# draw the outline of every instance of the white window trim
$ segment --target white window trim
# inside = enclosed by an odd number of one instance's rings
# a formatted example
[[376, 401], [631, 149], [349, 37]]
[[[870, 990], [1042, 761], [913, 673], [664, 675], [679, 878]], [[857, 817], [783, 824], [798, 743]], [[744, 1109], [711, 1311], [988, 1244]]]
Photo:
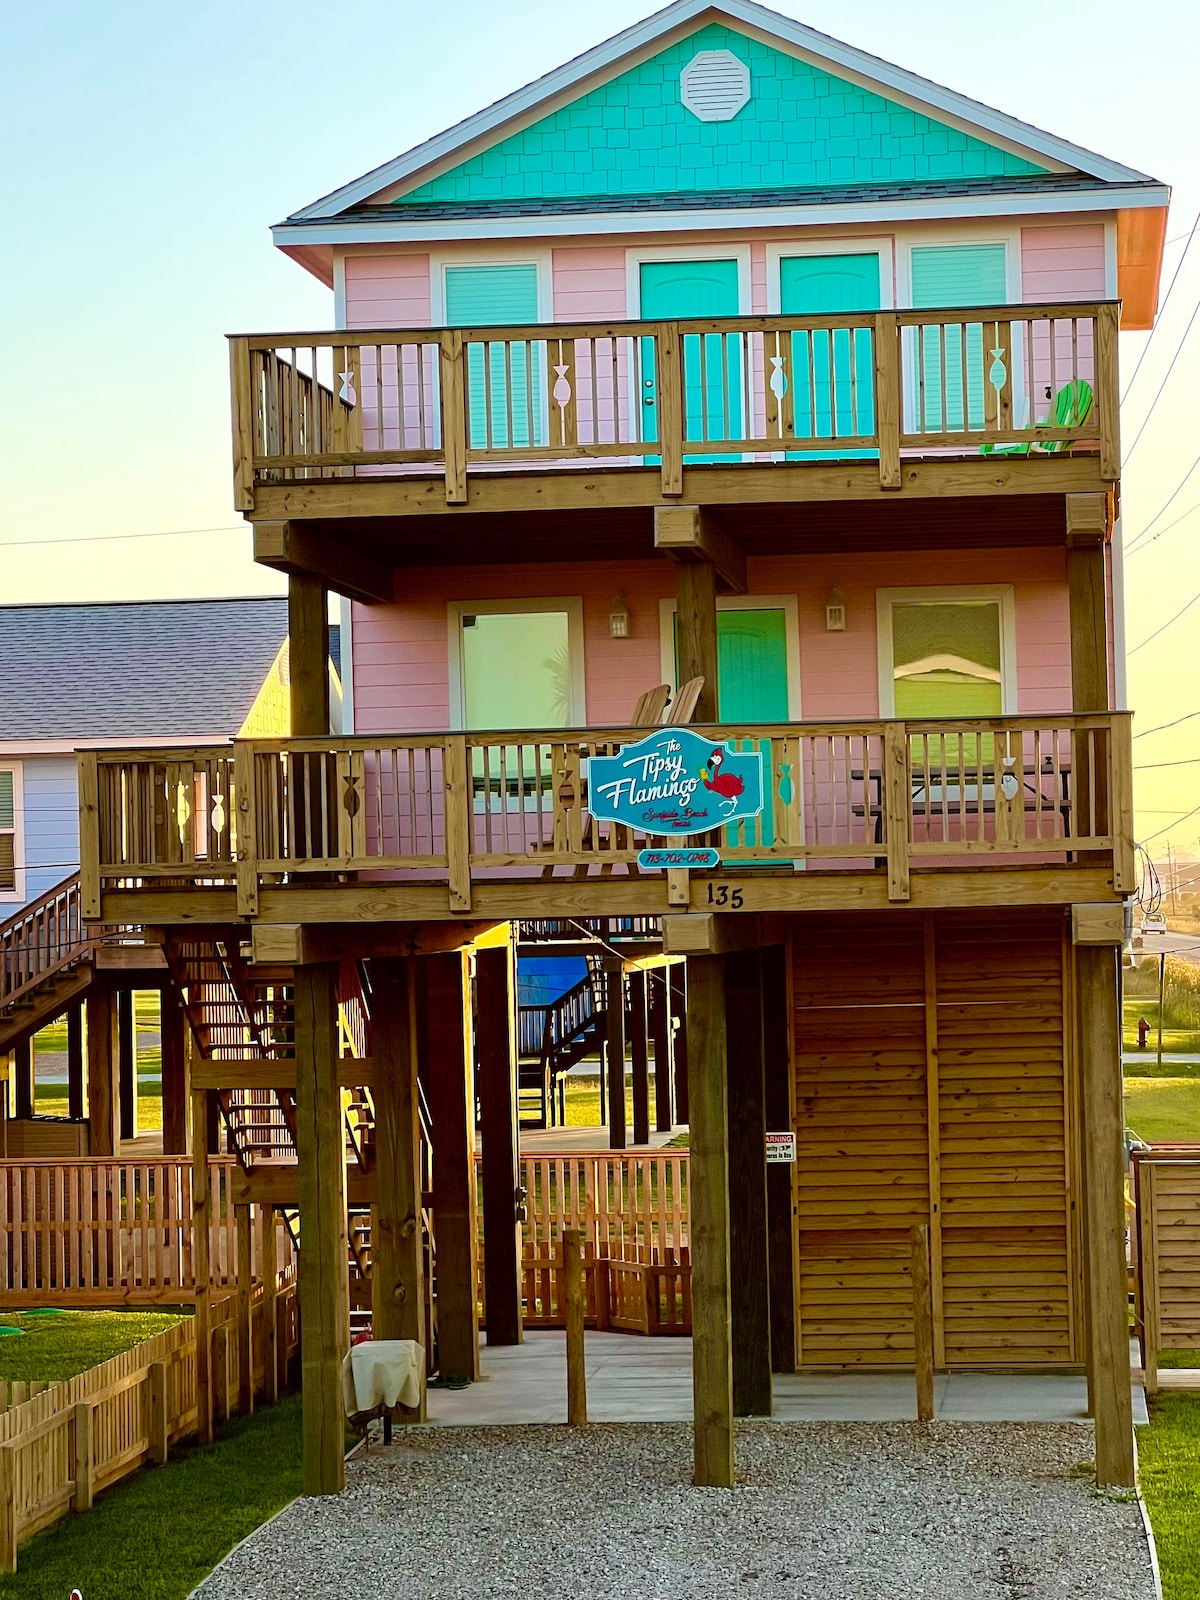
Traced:
[[0, 888], [0, 904], [19, 906], [26, 901], [25, 828], [23, 786], [23, 766], [21, 762], [3, 761], [0, 765], [0, 771], [12, 772], [13, 778], [14, 886], [12, 890]]
[[643, 263], [735, 260], [738, 268], [738, 315], [750, 315], [752, 310], [751, 249], [749, 243], [716, 243], [626, 248], [627, 315], [632, 320], [642, 320], [640, 296], [640, 268]]
[[965, 228], [950, 228], [943, 226], [913, 226], [906, 228], [901, 236], [896, 265], [896, 303], [899, 308], [912, 309], [912, 254], [914, 249], [946, 247], [964, 247], [1002, 244], [1005, 251], [1006, 302], [1014, 305], [1022, 303], [1021, 228], [1019, 222], [1011, 225], [985, 225]]
[[893, 309], [895, 277], [895, 258], [893, 237], [865, 236], [860, 238], [816, 239], [809, 237], [791, 242], [771, 242], [766, 245], [767, 285], [767, 312], [771, 315], [781, 315], [781, 264], [784, 259], [841, 255], [861, 255], [877, 253], [880, 265], [880, 310]]
[[[798, 721], [801, 717], [800, 645], [797, 595], [719, 595], [715, 603], [718, 610], [757, 610], [780, 609], [784, 611], [788, 688], [788, 721]], [[673, 630], [673, 621], [677, 608], [676, 598], [660, 598], [660, 664], [664, 682], [677, 689]]]
[[[478, 731], [467, 729], [465, 703], [465, 675], [462, 648], [462, 619], [464, 615], [512, 614], [563, 611], [568, 617], [569, 699], [567, 727], [583, 727], [586, 723], [585, 654], [582, 598], [576, 597], [541, 597], [453, 602], [447, 603], [447, 632], [450, 697], [450, 726], [455, 731]], [[514, 728], [497, 731], [519, 731]]]
[[900, 588], [884, 588], [876, 590], [879, 714], [881, 719], [895, 718], [892, 606], [897, 603], [942, 603], [991, 601], [999, 603], [1000, 625], [1002, 714], [1009, 717], [1018, 713], [1017, 661], [1014, 587], [1010, 584], [997, 585], [927, 586]]
[[507, 248], [501, 243], [490, 243], [485, 250], [468, 246], [458, 249], [430, 251], [430, 303], [431, 327], [447, 326], [446, 268], [533, 265], [537, 273], [537, 322], [553, 322], [553, 289], [552, 253], [549, 248], [537, 249], [517, 242]]

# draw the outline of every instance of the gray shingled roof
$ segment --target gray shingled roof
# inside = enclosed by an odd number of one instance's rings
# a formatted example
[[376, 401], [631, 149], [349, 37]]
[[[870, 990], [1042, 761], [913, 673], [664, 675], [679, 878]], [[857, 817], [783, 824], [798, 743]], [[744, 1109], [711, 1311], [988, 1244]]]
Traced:
[[[786, 187], [767, 189], [727, 189], [655, 194], [594, 194], [465, 201], [413, 202], [402, 199], [385, 205], [361, 204], [347, 210], [338, 219], [339, 223], [425, 220], [600, 213], [668, 212], [694, 210], [760, 209], [996, 195], [1101, 192], [1109, 185], [1093, 177], [1076, 173], [1050, 173], [1013, 176], [831, 184], [815, 187]], [[1153, 179], [1141, 186], [1154, 187]], [[279, 226], [286, 233], [287, 223]]]
[[234, 735], [241, 725], [287, 633], [287, 601], [279, 597], [223, 600], [0, 606], [0, 740], [137, 738]]

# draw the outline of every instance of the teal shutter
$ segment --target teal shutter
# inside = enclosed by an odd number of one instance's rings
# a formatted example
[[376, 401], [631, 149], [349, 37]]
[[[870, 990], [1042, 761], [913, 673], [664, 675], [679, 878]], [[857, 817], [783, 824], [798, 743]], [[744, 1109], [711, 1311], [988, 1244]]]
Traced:
[[[740, 439], [744, 431], [742, 396], [743, 351], [739, 337], [716, 335], [686, 335], [683, 341], [685, 440]], [[732, 258], [726, 260], [645, 262], [640, 266], [640, 315], [645, 321], [737, 316], [739, 312], [738, 262]], [[643, 340], [643, 409], [646, 440], [658, 438], [656, 408], [644, 402], [655, 401], [653, 343]], [[688, 456], [690, 463], [706, 458]]]
[[[792, 396], [796, 436], [814, 438], [871, 434], [875, 430], [872, 332], [856, 332], [852, 341], [849, 330], [795, 333], [792, 338]], [[880, 261], [877, 252], [858, 255], [806, 256], [780, 260], [780, 308], [784, 315], [815, 315], [880, 310]], [[837, 452], [843, 456], [869, 455], [874, 452]]]
[[[917, 357], [924, 390], [917, 432], [958, 432], [983, 429], [985, 419], [984, 396], [985, 371], [982, 323], [942, 330], [933, 325], [923, 330], [923, 353]], [[1006, 257], [1004, 244], [916, 247], [911, 255], [912, 307], [999, 306], [1007, 302]]]
[[[472, 449], [521, 447], [543, 443], [542, 403], [543, 342], [532, 340], [514, 344], [471, 342], [467, 348], [469, 444]], [[454, 327], [525, 325], [538, 322], [538, 271], [534, 263], [503, 265], [447, 267], [445, 275], [447, 325]]]

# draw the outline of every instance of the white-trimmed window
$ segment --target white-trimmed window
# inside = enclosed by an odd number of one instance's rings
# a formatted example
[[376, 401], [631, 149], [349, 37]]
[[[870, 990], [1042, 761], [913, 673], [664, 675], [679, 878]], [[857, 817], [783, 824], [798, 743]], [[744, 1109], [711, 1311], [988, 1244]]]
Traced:
[[879, 590], [877, 595], [880, 715], [912, 720], [946, 717], [972, 719], [1015, 714], [1017, 707], [1014, 603], [1011, 585]]
[[23, 805], [21, 766], [17, 765], [2, 765], [0, 769], [0, 901], [22, 901], [24, 897]]
[[555, 729], [582, 725], [585, 719], [583, 618], [580, 597], [457, 602], [448, 605], [449, 657], [452, 725], [472, 731], [489, 730]]

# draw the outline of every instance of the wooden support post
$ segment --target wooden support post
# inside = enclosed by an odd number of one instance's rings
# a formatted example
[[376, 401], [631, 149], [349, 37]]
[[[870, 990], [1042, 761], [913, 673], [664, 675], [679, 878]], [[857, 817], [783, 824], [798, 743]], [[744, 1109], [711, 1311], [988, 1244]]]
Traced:
[[605, 957], [603, 961], [605, 980], [606, 1030], [604, 1050], [608, 1105], [609, 1147], [621, 1151], [627, 1147], [626, 1086], [626, 1049], [623, 963], [619, 957]]
[[724, 956], [701, 955], [688, 958], [688, 1011], [690, 1090], [690, 1225], [693, 1315], [694, 1478], [699, 1486], [732, 1487], [734, 1476], [727, 1118], [726, 1030]]
[[628, 976], [631, 1079], [632, 1095], [632, 1142], [634, 1146], [648, 1146], [650, 1136], [649, 1123], [648, 1023], [647, 1008], [646, 975], [642, 970], [633, 970]]
[[249, 1204], [235, 1206], [235, 1220], [237, 1267], [236, 1298], [236, 1329], [238, 1364], [238, 1393], [237, 1404], [240, 1415], [250, 1415], [253, 1410], [254, 1391], [253, 1374], [252, 1317], [253, 1261], [252, 1209]]
[[89, 1152], [92, 1156], [111, 1157], [117, 1153], [119, 1141], [118, 1102], [116, 1079], [117, 1064], [116, 1015], [112, 990], [102, 983], [92, 982], [86, 996], [88, 1082]]
[[82, 1120], [85, 1115], [85, 1091], [83, 1037], [83, 1005], [81, 1000], [69, 1009], [66, 1020], [67, 1034], [68, 1116], [74, 1120]]
[[210, 1343], [211, 1387], [214, 1431], [225, 1424], [229, 1417], [229, 1360], [228, 1327], [226, 1323], [220, 1323], [211, 1329]]
[[1067, 568], [1073, 710], [1080, 712], [1106, 711], [1110, 708], [1107, 635], [1105, 532], [1107, 509], [1104, 495], [1067, 495]]
[[347, 1216], [344, 1124], [337, 1075], [338, 1039], [335, 966], [327, 963], [297, 968], [295, 986], [296, 1112], [301, 1241], [299, 1270], [304, 1456], [303, 1485], [306, 1495], [338, 1493], [344, 1486], [344, 1437], [341, 1366], [349, 1341]]
[[166, 1465], [169, 1455], [168, 1363], [162, 1361], [151, 1363], [148, 1372], [149, 1394], [149, 1408], [148, 1427], [150, 1458], [155, 1465]]
[[18, 1119], [28, 1119], [34, 1115], [35, 1092], [34, 1077], [34, 1057], [32, 1040], [27, 1036], [16, 1042], [13, 1049], [13, 1061], [12, 1070], [14, 1090], [13, 1098], [14, 1116]]
[[[412, 1339], [426, 1349], [425, 1308], [420, 1160], [420, 1130], [416, 1043], [414, 1034], [413, 971], [407, 958], [373, 960], [372, 1021], [376, 1147], [377, 1201], [372, 1209], [372, 1324], [375, 1339]], [[409, 1414], [412, 1420], [425, 1420], [423, 1362], [421, 1402]]]
[[725, 1007], [727, 1023], [729, 1211], [729, 1252], [731, 1268], [733, 1407], [736, 1416], [770, 1416], [772, 1405], [767, 1208], [765, 1091], [764, 1072], [761, 956], [759, 950], [746, 950], [725, 957]]
[[[73, 1461], [74, 1488], [71, 1507], [78, 1513], [91, 1509], [93, 1502], [93, 1478], [94, 1474], [92, 1433], [93, 1415], [92, 1403], [86, 1400], [76, 1403], [73, 1414]], [[8, 1570], [15, 1570], [15, 1564]]]
[[914, 1224], [911, 1228], [911, 1265], [917, 1420], [928, 1423], [934, 1416], [934, 1339], [930, 1248], [930, 1230], [928, 1224]]
[[190, 1090], [189, 1054], [186, 1042], [187, 1023], [183, 1008], [173, 987], [167, 985], [161, 990], [160, 1011], [160, 1029], [162, 1072], [162, 1121], [164, 1154], [186, 1154], [188, 1149], [188, 1098]]
[[260, 1268], [263, 1288], [261, 1310], [261, 1342], [264, 1404], [269, 1406], [278, 1399], [280, 1390], [278, 1363], [277, 1328], [278, 1290], [278, 1222], [274, 1208], [260, 1206], [261, 1228], [261, 1261]]
[[488, 1345], [510, 1345], [522, 1342], [522, 1233], [517, 1210], [520, 1175], [517, 1113], [517, 1056], [515, 1026], [515, 955], [512, 945], [480, 949], [476, 955], [476, 1055], [480, 1112], [486, 1329]]
[[1091, 1407], [1095, 1423], [1097, 1482], [1102, 1486], [1131, 1486], [1135, 1483], [1126, 1281], [1123, 1161], [1123, 1116], [1117, 952], [1116, 946], [1074, 946], [1077, 979], [1079, 1059], [1084, 1148], [1082, 1165], [1085, 1197], [1085, 1267], [1091, 1347], [1089, 1369]]
[[[795, 1372], [797, 1364], [795, 1302], [797, 1232], [793, 1224], [795, 1165], [774, 1162], [766, 1168], [771, 1370], [775, 1372]], [[789, 1032], [789, 948], [783, 945], [771, 945], [762, 949], [763, 1064], [766, 1128], [773, 1133], [793, 1130], [793, 1077]]]
[[687, 967], [681, 962], [670, 966], [668, 979], [673, 1031], [673, 1076], [676, 1124], [689, 1124], [688, 1062], [687, 1009]]
[[564, 1228], [562, 1235], [563, 1290], [565, 1302], [567, 1388], [567, 1419], [569, 1425], [584, 1425], [587, 1421], [585, 1345], [585, 1290], [582, 1252], [584, 1240], [583, 1231], [577, 1228]]
[[475, 1104], [471, 1033], [469, 957], [463, 951], [425, 957], [419, 962], [425, 989], [425, 1024], [420, 1042], [427, 1053], [424, 1072], [436, 1142], [436, 1158], [433, 1163], [433, 1205], [436, 1222], [438, 1367], [443, 1378], [476, 1380], [479, 1376], [479, 1342], [477, 1288], [477, 1219], [474, 1143]]
[[133, 992], [124, 988], [115, 992], [117, 1022], [118, 1056], [119, 1123], [120, 1138], [125, 1141], [137, 1137], [138, 1114], [136, 1026]]
[[677, 632], [678, 681], [682, 683], [697, 677], [704, 678], [704, 686], [696, 705], [694, 720], [698, 723], [712, 723], [718, 719], [718, 669], [716, 607], [716, 570], [712, 563], [700, 560], [676, 562]]
[[[211, 1242], [212, 1196], [208, 1153], [201, 1138], [196, 1136], [192, 1145], [192, 1255], [194, 1279], [194, 1327], [198, 1421], [197, 1430], [200, 1444], [211, 1444], [213, 1436], [213, 1413], [211, 1367]], [[215, 1098], [214, 1091], [192, 1091], [192, 1120], [194, 1129], [202, 1130], [207, 1122], [209, 1100]]]
[[0, 1444], [0, 1574], [14, 1574], [17, 1569], [16, 1462], [16, 1444]]
[[669, 968], [660, 967], [651, 970], [648, 976], [650, 1003], [650, 1024], [655, 1074], [655, 1126], [657, 1132], [669, 1132], [673, 1130], [675, 1116], [673, 1030], [671, 1024]]
[[881, 312], [876, 315], [875, 342], [875, 409], [879, 448], [879, 466], [880, 488], [884, 490], [899, 490], [902, 485], [900, 445], [902, 402], [902, 385], [900, 344], [897, 320], [894, 313]]
[[326, 587], [319, 578], [311, 575], [290, 574], [288, 580], [289, 661], [291, 732], [293, 736], [323, 736], [329, 733], [329, 692], [328, 659], [329, 654], [328, 599]]

